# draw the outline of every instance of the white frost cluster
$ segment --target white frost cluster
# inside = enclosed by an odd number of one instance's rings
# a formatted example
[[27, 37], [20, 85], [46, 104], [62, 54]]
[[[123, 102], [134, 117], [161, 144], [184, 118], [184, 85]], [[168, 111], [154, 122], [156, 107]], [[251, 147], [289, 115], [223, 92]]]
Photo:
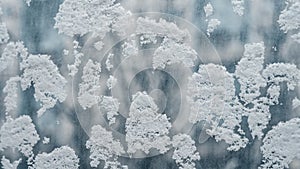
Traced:
[[105, 65], [106, 65], [106, 69], [109, 71], [114, 67], [112, 63], [111, 63], [114, 56], [114, 54], [110, 53], [109, 53], [106, 60]]
[[147, 93], [143, 92], [139, 92], [133, 95], [133, 100], [130, 107], [129, 117], [127, 118], [125, 127], [126, 131], [126, 140], [128, 144], [128, 148], [127, 153], [134, 153], [140, 150], [148, 154], [151, 149], [157, 149], [161, 153], [165, 153], [168, 149], [170, 143], [170, 139], [168, 135], [171, 127], [171, 123], [169, 122], [168, 117], [164, 114], [158, 114], [158, 108], [153, 99]]
[[9, 38], [9, 36], [7, 28], [5, 23], [0, 23], [0, 44], [3, 44], [8, 42]]
[[261, 148], [261, 150], [263, 154], [263, 159], [264, 157], [263, 164], [258, 168], [262, 169], [266, 169], [273, 168], [280, 169], [289, 168], [289, 164], [295, 159], [299, 159], [300, 157], [300, 141], [299, 143], [300, 135], [300, 120], [299, 118], [295, 118], [290, 120], [286, 122], [281, 122], [270, 131], [267, 134], [263, 140], [263, 144]]
[[74, 150], [71, 148], [67, 146], [62, 146], [62, 147], [54, 149], [52, 152], [48, 153], [43, 153], [39, 154], [35, 157], [33, 167], [36, 169], [47, 169], [51, 168], [60, 169], [75, 169], [79, 168], [79, 159]]
[[100, 108], [100, 112], [103, 114], [106, 114], [106, 116], [109, 122], [109, 125], [115, 124], [116, 120], [115, 116], [120, 115], [118, 114], [119, 104], [120, 104], [118, 100], [110, 96], [101, 96], [101, 98], [99, 104]]
[[55, 18], [56, 24], [55, 22], [54, 28], [58, 28], [59, 32], [67, 35], [72, 37], [75, 35], [80, 35], [82, 36], [88, 33], [92, 33], [93, 37], [98, 37], [102, 39], [108, 32], [112, 31], [116, 31], [118, 33], [123, 34], [122, 24], [123, 26], [125, 17], [129, 16], [132, 14], [126, 11], [120, 4], [115, 2], [115, 0], [106, 0], [102, 1], [96, 0], [65, 0], [60, 6], [57, 14]]
[[210, 19], [208, 23], [207, 30], [207, 35], [210, 36], [210, 34], [222, 23], [217, 19]]
[[26, 59], [28, 55], [27, 49], [24, 47], [23, 42], [9, 42], [4, 49], [0, 58], [0, 72], [4, 71], [4, 70], [8, 71], [12, 71], [10, 70], [12, 66], [10, 65], [18, 65], [19, 60], [22, 59]]
[[86, 142], [86, 148], [90, 150], [91, 154], [90, 155], [91, 162], [90, 163], [91, 167], [97, 167], [100, 163], [102, 161], [106, 162], [105, 163], [104, 169], [112, 167], [110, 168], [116, 169], [121, 165], [117, 160], [118, 156], [125, 152], [120, 142], [113, 137], [112, 133], [106, 130], [106, 129], [99, 125], [96, 125], [92, 127], [90, 139]]
[[175, 161], [179, 167], [179, 169], [196, 169], [194, 160], [195, 161], [198, 160], [200, 160], [200, 156], [195, 145], [195, 142], [189, 135], [185, 134], [177, 134], [179, 135], [175, 135], [172, 140], [172, 144], [175, 149], [172, 157]]
[[122, 43], [122, 57], [125, 58], [133, 56], [137, 56], [138, 54], [138, 47], [135, 40], [131, 40], [129, 41], [125, 41], [123, 45]]
[[212, 3], [208, 3], [205, 7], [204, 5], [204, 10], [206, 17], [208, 17], [212, 15], [214, 10], [212, 5], [210, 4]]
[[[241, 123], [244, 112], [243, 108], [237, 100], [235, 96], [235, 91], [234, 80], [233, 76], [227, 72], [225, 67], [219, 65], [211, 64], [201, 65], [200, 64], [198, 72], [194, 73], [189, 79], [187, 92], [188, 96], [187, 98], [190, 105], [190, 109], [189, 122], [194, 123], [202, 121], [206, 121], [209, 127], [206, 131], [209, 136], [214, 136], [217, 141], [223, 140], [231, 146], [227, 149], [236, 151], [246, 146], [248, 139], [244, 137], [244, 133], [241, 129], [240, 123]], [[220, 124], [220, 120], [224, 120], [222, 124]], [[237, 129], [237, 132], [234, 131]]]
[[89, 108], [90, 108], [94, 105], [95, 105], [99, 102], [100, 98], [101, 91], [100, 90], [101, 86], [99, 85], [101, 84], [100, 79], [101, 67], [101, 63], [95, 62], [89, 59], [87, 63], [84, 67], [83, 69], [83, 73], [82, 78], [81, 76], [82, 81], [79, 85], [78, 99], [79, 103], [84, 109]]
[[297, 85], [299, 84], [300, 80], [300, 71], [295, 64], [283, 63], [275, 63], [268, 65], [263, 71], [262, 73], [263, 77], [267, 80], [268, 83], [272, 83], [276, 85], [278, 85], [282, 82], [286, 82], [287, 84], [288, 90], [294, 90]]
[[294, 98], [292, 102], [293, 109], [295, 109], [299, 107], [300, 105], [300, 100], [298, 98]]
[[266, 82], [265, 80], [260, 73], [263, 69], [264, 59], [264, 55], [265, 47], [263, 42], [258, 42], [260, 43], [254, 43], [246, 44], [245, 46], [244, 55], [236, 67], [235, 75], [237, 79], [240, 84], [240, 88], [241, 92], [239, 94], [241, 100], [247, 103], [250, 103], [259, 96], [260, 96], [260, 92], [259, 89], [266, 86]]
[[34, 96], [36, 101], [40, 102], [41, 106], [37, 113], [40, 117], [46, 110], [54, 107], [57, 101], [62, 102], [65, 100], [67, 95], [66, 90], [66, 85], [67, 81], [60, 73], [56, 65], [51, 61], [50, 56], [46, 55], [30, 55], [25, 59], [24, 59], [20, 66], [24, 71], [21, 77], [21, 84], [22, 90], [27, 90], [33, 83], [34, 89], [35, 87], [35, 92]]
[[11, 163], [8, 159], [4, 158], [6, 157], [4, 155], [1, 160], [2, 168], [5, 169], [17, 169], [18, 166], [21, 161], [21, 159], [15, 161]]
[[177, 63], [181, 63], [185, 66], [188, 67], [192, 67], [194, 66], [194, 62], [197, 58], [197, 53], [193, 48], [188, 45], [184, 43], [178, 43], [171, 39], [167, 38], [165, 38], [160, 46], [155, 50], [153, 58], [153, 68], [155, 69], [159, 68], [163, 69], [168, 65], [176, 64]]
[[110, 75], [107, 81], [107, 86], [109, 90], [110, 88], [110, 90], [116, 85], [117, 81], [117, 80], [114, 76]]
[[27, 157], [31, 157], [33, 154], [32, 149], [33, 151], [33, 146], [40, 140], [39, 135], [38, 135], [34, 125], [30, 117], [25, 115], [19, 117], [15, 119], [8, 118], [6, 122], [1, 126], [0, 133], [0, 151], [4, 151], [3, 150], [8, 148], [15, 149], [19, 151]]
[[[17, 112], [18, 108], [18, 104], [19, 90], [20, 90], [18, 85], [20, 84], [20, 77], [11, 77], [10, 79], [6, 81], [6, 84], [4, 88], [3, 89], [3, 93], [6, 93], [6, 95], [4, 99], [4, 104], [6, 108], [6, 115], [11, 115]], [[14, 117], [13, 115], [12, 117]]]
[[136, 33], [139, 34], [156, 35], [160, 37], [167, 37], [167, 38], [175, 40], [176, 42], [180, 42], [189, 41], [190, 39], [190, 35], [188, 31], [189, 30], [182, 30], [178, 28], [176, 24], [169, 22], [163, 19], [161, 19], [157, 22], [156, 20], [148, 18], [140, 17], [137, 20], [137, 24]]
[[231, 0], [231, 1], [233, 8], [233, 12], [240, 16], [244, 15], [244, 8], [245, 10], [244, 5], [244, 0]]
[[[67, 66], [69, 71], [69, 75], [73, 77], [75, 76], [78, 71], [78, 67], [79, 67], [81, 63], [81, 59], [84, 55], [83, 53], [79, 52], [80, 47], [78, 42], [77, 41], [73, 41], [73, 45], [74, 45], [73, 55], [75, 59], [74, 64], [68, 64]], [[64, 54], [67, 55], [69, 54], [69, 51], [68, 50], [64, 50]]]
[[283, 30], [286, 34], [288, 31], [292, 31], [296, 32], [295, 34], [291, 35], [292, 39], [299, 43], [300, 43], [300, 31], [299, 33], [300, 25], [300, 1], [298, 0], [286, 0], [286, 4], [287, 4], [286, 8], [282, 11], [279, 17], [278, 22], [280, 26], [281, 30]]

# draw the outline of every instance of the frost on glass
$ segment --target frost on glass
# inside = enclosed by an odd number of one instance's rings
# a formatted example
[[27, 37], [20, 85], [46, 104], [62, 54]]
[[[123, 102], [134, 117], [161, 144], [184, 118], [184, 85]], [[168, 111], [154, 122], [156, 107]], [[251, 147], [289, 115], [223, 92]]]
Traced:
[[[217, 141], [223, 140], [231, 146], [227, 149], [236, 151], [246, 146], [248, 139], [244, 137], [244, 133], [241, 129], [240, 123], [241, 123], [243, 112], [243, 108], [237, 100], [235, 93], [234, 80], [233, 75], [228, 73], [226, 70], [226, 68], [220, 65], [209, 64], [207, 65], [200, 65], [198, 72], [194, 73], [188, 82], [188, 99], [191, 107], [190, 110], [189, 122], [194, 123], [204, 121], [206, 121], [206, 123], [209, 127], [206, 132], [211, 136], [214, 136]], [[221, 124], [219, 124], [221, 120], [225, 121]]]
[[113, 31], [123, 34], [122, 25], [124, 25], [123, 21], [125, 16], [132, 15], [122, 7], [119, 3], [115, 3], [115, 0], [107, 0], [103, 1], [91, 0], [65, 0], [59, 8], [59, 12], [57, 14], [55, 18], [56, 22], [54, 28], [58, 28], [59, 32], [69, 36], [80, 35], [82, 36], [88, 33], [92, 33], [92, 35], [98, 37], [102, 39], [108, 32]]
[[67, 81], [60, 73], [57, 67], [53, 62], [48, 55], [29, 55], [21, 64], [21, 68], [23, 71], [21, 78], [21, 84], [22, 90], [27, 90], [30, 86], [34, 86], [35, 90], [34, 96], [36, 101], [40, 102], [41, 108], [37, 112], [38, 116], [43, 115], [47, 109], [53, 108], [58, 101], [63, 102], [66, 98], [67, 95], [66, 90], [66, 85]]
[[128, 144], [128, 148], [127, 153], [134, 153], [140, 150], [148, 154], [151, 149], [156, 149], [161, 153], [165, 153], [169, 149], [168, 147], [170, 143], [170, 139], [168, 135], [171, 124], [168, 119], [168, 117], [164, 114], [158, 114], [158, 108], [153, 99], [147, 93], [143, 92], [139, 92], [132, 96], [133, 100], [130, 107], [129, 117], [127, 118], [125, 127], [126, 131], [126, 140]]
[[244, 9], [245, 11], [244, 4], [244, 0], [231, 0], [232, 6], [233, 6], [232, 9], [233, 7], [233, 12], [240, 16], [244, 15]]
[[4, 88], [3, 89], [3, 93], [7, 94], [6, 95], [4, 99], [4, 104], [6, 108], [6, 112], [5, 110], [7, 116], [9, 115], [13, 117], [14, 117], [14, 115], [18, 110], [19, 103], [20, 91], [21, 91], [20, 86], [20, 77], [11, 77], [10, 79], [6, 81], [6, 84]]
[[56, 168], [57, 169], [75, 169], [79, 168], [79, 159], [74, 150], [71, 148], [67, 146], [63, 146], [53, 150], [53, 151], [49, 153], [44, 153], [46, 152], [37, 155], [34, 160], [33, 168], [36, 169]]
[[17, 118], [16, 119], [8, 118], [6, 122], [1, 126], [0, 133], [0, 151], [5, 151], [3, 150], [10, 148], [8, 149], [16, 150], [20, 152], [25, 156], [29, 158], [32, 158], [33, 154], [33, 148], [35, 144], [40, 140], [39, 136], [31, 119], [29, 116], [24, 115]]
[[92, 167], [96, 167], [102, 162], [104, 162], [104, 168], [120, 168], [121, 164], [117, 161], [118, 159], [118, 155], [120, 155], [125, 152], [120, 142], [113, 137], [112, 133], [104, 128], [100, 125], [97, 125], [92, 127], [91, 131], [91, 135], [90, 139], [86, 142], [86, 148], [90, 150], [90, 157], [91, 161], [90, 164]]
[[273, 168], [280, 169], [289, 168], [289, 164], [295, 159], [299, 159], [300, 157], [300, 150], [299, 152], [300, 146], [299, 142], [300, 136], [300, 120], [299, 118], [295, 118], [285, 122], [280, 122], [277, 126], [273, 127], [271, 131], [269, 131], [263, 140], [263, 144], [261, 148], [261, 150], [263, 154], [263, 159], [264, 157], [263, 164], [258, 168], [263, 169]]
[[299, 33], [300, 25], [300, 1], [298, 0], [286, 0], [286, 7], [281, 13], [279, 17], [278, 22], [280, 26], [281, 30], [283, 30], [285, 33], [290, 32], [291, 32], [291, 37], [295, 42], [300, 43], [300, 31]]
[[182, 63], [184, 66], [189, 67], [193, 67], [194, 65], [194, 60], [196, 60], [197, 56], [197, 52], [188, 45], [184, 43], [178, 43], [171, 39], [165, 38], [162, 43], [160, 47], [155, 50], [153, 58], [153, 68], [155, 69], [159, 68], [163, 69], [168, 65], [174, 64], [177, 63]]
[[175, 150], [174, 151], [172, 157], [175, 161], [179, 167], [179, 169], [196, 169], [195, 165], [195, 161], [200, 160], [200, 156], [195, 145], [195, 142], [189, 135], [185, 134], [177, 134], [179, 135], [175, 135], [172, 139], [172, 144]]
[[98, 103], [100, 99], [100, 90], [101, 88], [100, 83], [101, 85], [100, 78], [101, 68], [101, 64], [97, 62], [93, 62], [92, 60], [88, 60], [88, 61], [84, 67], [83, 69], [83, 73], [82, 78], [81, 76], [82, 81], [79, 85], [78, 99], [79, 103], [84, 109], [89, 108], [90, 108]]
[[2, 168], [5, 169], [17, 169], [18, 166], [21, 161], [21, 159], [14, 161], [11, 163], [9, 159], [5, 158], [5, 156], [3, 156], [1, 160]]

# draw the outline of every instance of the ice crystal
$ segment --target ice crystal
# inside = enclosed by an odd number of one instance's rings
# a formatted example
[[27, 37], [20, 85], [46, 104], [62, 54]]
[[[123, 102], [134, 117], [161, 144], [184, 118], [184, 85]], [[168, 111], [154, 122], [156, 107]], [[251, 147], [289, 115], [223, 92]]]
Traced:
[[56, 65], [51, 61], [50, 56], [46, 55], [30, 55], [21, 63], [21, 67], [24, 71], [21, 77], [21, 84], [22, 90], [26, 90], [32, 85], [34, 86], [35, 92], [34, 96], [36, 101], [40, 102], [41, 106], [37, 113], [40, 117], [46, 110], [54, 107], [57, 101], [62, 102], [66, 99], [67, 94], [65, 89], [67, 81], [60, 73]]
[[107, 86], [110, 90], [116, 85], [117, 81], [117, 79], [113, 76], [110, 75], [107, 81]]
[[84, 109], [89, 108], [90, 108], [98, 103], [100, 98], [100, 86], [101, 82], [100, 81], [101, 63], [95, 62], [91, 61], [93, 60], [88, 60], [88, 61], [84, 67], [83, 69], [83, 73], [82, 78], [81, 76], [82, 81], [79, 85], [79, 89], [78, 98], [79, 103]]
[[244, 0], [231, 0], [231, 1], [233, 8], [233, 12], [239, 15], [240, 16], [244, 15], [244, 8], [245, 10], [244, 5]]
[[[124, 25], [123, 22], [124, 17], [130, 15], [119, 3], [115, 3], [115, 0], [107, 0], [103, 1], [95, 0], [66, 0], [59, 6], [59, 11], [56, 16], [55, 19], [56, 22], [54, 27], [58, 29], [60, 34], [61, 33], [71, 36], [78, 35], [84, 35], [91, 32], [93, 36], [98, 37], [102, 39], [109, 31], [115, 31], [118, 33], [123, 34], [123, 31], [121, 25]], [[122, 23], [118, 23], [122, 21]]]
[[6, 108], [6, 115], [10, 115], [16, 113], [18, 108], [18, 103], [19, 89], [20, 77], [11, 77], [6, 83], [6, 84], [3, 90], [3, 93], [6, 93], [6, 96], [4, 100], [4, 104]]
[[[73, 41], [74, 48], [73, 53], [73, 55], [75, 59], [74, 64], [70, 65], [69, 63], [67, 66], [69, 71], [69, 75], [73, 77], [75, 76], [78, 71], [78, 67], [79, 67], [81, 63], [81, 59], [84, 55], [83, 53], [79, 52], [80, 47], [79, 46], [78, 42], [77, 41]], [[67, 55], [69, 54], [69, 51], [65, 50], [64, 49], [64, 54]]]
[[207, 30], [207, 35], [210, 36], [210, 34], [222, 23], [217, 19], [210, 19], [208, 23]]
[[112, 60], [114, 55], [111, 53], [109, 53], [106, 60], [105, 65], [106, 65], [106, 69], [109, 71], [113, 68], [113, 64], [111, 63], [111, 59]]
[[131, 40], [128, 42], [124, 42], [124, 44], [122, 46], [123, 50], [122, 51], [122, 57], [125, 58], [135, 56], [139, 55], [138, 54], [138, 47], [135, 40]]
[[204, 10], [206, 17], [208, 17], [212, 15], [213, 13], [213, 5], [212, 7], [211, 3], [208, 3], [205, 7], [204, 5]]
[[278, 22], [280, 26], [281, 30], [282, 30], [286, 33], [289, 31], [295, 31], [298, 33], [296, 33], [291, 36], [295, 41], [300, 43], [300, 34], [299, 30], [300, 26], [300, 1], [298, 1], [286, 0], [287, 7], [282, 11], [279, 17]]
[[105, 44], [101, 41], [96, 42], [94, 43], [94, 47], [99, 51], [101, 51], [104, 45]]
[[5, 23], [0, 23], [0, 44], [3, 44], [8, 42], [9, 38], [9, 36], [7, 28]]
[[266, 82], [265, 80], [260, 73], [263, 69], [264, 59], [264, 52], [265, 48], [263, 42], [259, 42], [261, 43], [254, 43], [246, 44], [245, 47], [244, 55], [236, 67], [235, 75], [240, 85], [240, 90], [242, 91], [238, 94], [242, 100], [243, 101], [247, 103], [251, 103], [254, 99], [261, 95], [259, 89], [266, 86]]
[[7, 148], [16, 149], [26, 156], [27, 157], [29, 157], [33, 155], [33, 147], [39, 140], [39, 136], [31, 119], [29, 116], [24, 115], [19, 117], [15, 119], [8, 118], [6, 122], [1, 126], [0, 133], [0, 150], [2, 151]]
[[153, 43], [151, 44], [156, 44], [157, 42], [157, 38], [155, 33], [151, 34], [144, 33], [146, 34], [142, 34], [140, 37], [140, 43], [141, 47], [143, 45], [149, 44]]
[[295, 66], [297, 65], [286, 63], [275, 63], [268, 65], [263, 71], [262, 73], [263, 77], [268, 81], [266, 82], [271, 83], [277, 85], [282, 82], [286, 82], [287, 84], [288, 90], [294, 90], [297, 85], [299, 84], [300, 80], [300, 70]]
[[280, 169], [289, 168], [289, 164], [295, 159], [300, 157], [300, 145], [299, 141], [300, 137], [300, 120], [299, 118], [295, 118], [290, 120], [286, 122], [281, 122], [270, 131], [268, 132], [263, 140], [263, 144], [261, 148], [261, 150], [263, 154], [263, 159], [264, 157], [263, 163], [260, 167], [260, 169], [266, 169], [273, 168]]
[[115, 123], [116, 119], [115, 116], [119, 115], [118, 114], [119, 104], [118, 100], [110, 96], [102, 96], [99, 103], [101, 113], [106, 114], [108, 120], [110, 125]]
[[4, 71], [6, 69], [14, 69], [10, 67], [12, 66], [10, 65], [19, 65], [15, 63], [17, 63], [21, 60], [23, 60], [27, 58], [28, 54], [27, 50], [24, 46], [22, 42], [9, 42], [4, 49], [1, 56], [0, 61], [0, 72]]
[[92, 127], [90, 139], [86, 142], [86, 146], [88, 150], [89, 148], [91, 153], [90, 156], [91, 161], [90, 164], [93, 167], [97, 167], [100, 163], [102, 161], [106, 162], [104, 168], [108, 168], [110, 167], [115, 169], [118, 166], [120, 166], [120, 164], [117, 160], [118, 156], [125, 152], [120, 142], [113, 137], [112, 133], [106, 130], [106, 129], [99, 125], [96, 125]]
[[38, 154], [34, 160], [34, 162], [33, 167], [36, 169], [45, 169], [49, 168], [62, 169], [75, 169], [79, 168], [79, 159], [74, 150], [71, 148], [67, 146], [62, 146], [62, 147], [54, 149], [52, 152], [48, 153], [44, 153]]
[[4, 158], [6, 157], [4, 155], [1, 160], [2, 168], [5, 169], [17, 169], [18, 166], [21, 161], [21, 159], [15, 161], [11, 163], [8, 159]]
[[42, 142], [44, 143], [42, 144], [49, 144], [50, 142], [50, 138], [48, 137], [44, 137]]
[[[244, 138], [240, 125], [244, 111], [242, 106], [237, 100], [235, 93], [234, 79], [232, 75], [227, 72], [225, 67], [219, 65], [209, 64], [206, 65], [200, 65], [198, 72], [195, 73], [189, 78], [187, 91], [188, 95], [187, 99], [188, 99], [191, 108], [189, 118], [190, 123], [195, 123], [199, 121], [206, 121], [209, 127], [206, 131], [210, 136], [214, 136], [217, 141], [223, 140], [231, 146], [227, 149], [236, 151], [243, 147], [245, 147], [249, 139]], [[223, 123], [219, 124], [222, 119]], [[237, 132], [235, 131], [237, 128]]]
[[294, 98], [292, 102], [293, 108], [294, 109], [298, 108], [300, 105], [300, 100], [298, 98]]
[[167, 37], [170, 39], [172, 39], [177, 42], [184, 42], [185, 40], [189, 41], [190, 39], [190, 35], [188, 31], [179, 29], [176, 24], [169, 22], [163, 19], [160, 19], [157, 23], [154, 19], [139, 17], [137, 20], [137, 24], [136, 33], [139, 34], [147, 34], [154, 35], [154, 34], [161, 37]]
[[151, 148], [156, 149], [161, 153], [165, 153], [168, 149], [170, 142], [170, 138], [168, 137], [169, 131], [171, 127], [171, 123], [168, 121], [168, 117], [164, 114], [158, 114], [158, 108], [153, 99], [147, 93], [143, 92], [139, 92], [133, 95], [133, 100], [130, 107], [129, 117], [127, 118], [125, 127], [126, 131], [126, 140], [128, 144], [128, 153], [134, 153], [140, 150], [148, 154]]
[[154, 53], [153, 60], [153, 68], [155, 69], [159, 68], [163, 69], [168, 65], [174, 64], [177, 63], [181, 63], [185, 66], [188, 67], [192, 67], [194, 66], [194, 62], [197, 58], [197, 52], [185, 43], [178, 43], [171, 39], [165, 38], [162, 43], [161, 46], [156, 49]]
[[172, 157], [175, 161], [179, 167], [179, 169], [196, 169], [194, 160], [195, 161], [198, 160], [200, 160], [200, 156], [195, 145], [195, 141], [188, 135], [184, 134], [177, 134], [179, 135], [175, 135], [172, 140], [172, 144], [175, 149]]

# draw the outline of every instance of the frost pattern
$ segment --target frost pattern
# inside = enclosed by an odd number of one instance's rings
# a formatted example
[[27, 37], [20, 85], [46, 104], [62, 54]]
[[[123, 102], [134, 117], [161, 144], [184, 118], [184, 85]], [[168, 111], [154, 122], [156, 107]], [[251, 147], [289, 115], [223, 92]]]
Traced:
[[286, 82], [287, 84], [288, 90], [294, 90], [297, 85], [299, 84], [300, 80], [300, 71], [297, 67], [296, 65], [287, 63], [275, 63], [268, 65], [264, 70], [262, 74], [265, 79], [266, 79], [268, 83], [272, 83], [276, 85], [278, 85], [282, 82]]
[[137, 20], [137, 24], [136, 33], [139, 34], [145, 34], [152, 35], [154, 34], [161, 37], [167, 37], [170, 39], [172, 39], [177, 42], [183, 42], [187, 40], [188, 42], [190, 39], [190, 35], [188, 31], [179, 29], [176, 24], [165, 21], [167, 20], [161, 19], [157, 22], [153, 19], [140, 17]]
[[82, 81], [79, 85], [79, 89], [78, 98], [79, 103], [84, 109], [89, 108], [90, 108], [98, 103], [100, 98], [100, 87], [101, 82], [100, 81], [101, 63], [95, 62], [89, 59], [87, 63], [84, 67], [83, 69], [83, 73], [82, 78], [81, 76]]
[[159, 68], [163, 69], [168, 65], [174, 64], [177, 63], [181, 63], [185, 66], [188, 67], [192, 67], [194, 66], [194, 62], [197, 58], [197, 52], [185, 43], [177, 43], [173, 40], [171, 39], [165, 38], [162, 43], [161, 46], [156, 49], [154, 53], [153, 60], [153, 68], [155, 69]]
[[0, 44], [3, 44], [8, 42], [9, 38], [9, 36], [7, 28], [5, 23], [0, 23]]
[[212, 15], [213, 14], [213, 10], [214, 10], [212, 5], [210, 4], [212, 3], [208, 3], [205, 7], [204, 5], [204, 10], [206, 17], [208, 17]]
[[266, 86], [266, 82], [264, 78], [262, 77], [261, 72], [263, 70], [264, 58], [264, 52], [265, 48], [263, 42], [259, 42], [261, 43], [254, 43], [246, 44], [245, 47], [244, 55], [236, 67], [235, 75], [237, 79], [241, 86], [240, 88], [241, 92], [239, 94], [240, 98], [246, 103], [250, 103], [259, 96], [260, 96], [260, 92], [259, 89]]
[[108, 89], [110, 89], [111, 90], [116, 84], [117, 83], [117, 79], [113, 76], [110, 75], [107, 81], [107, 85]]
[[193, 161], [200, 160], [200, 156], [195, 145], [195, 141], [188, 135], [184, 134], [178, 134], [173, 137], [172, 144], [175, 149], [172, 157], [175, 161], [179, 167], [179, 169], [196, 169], [195, 166], [195, 162]]
[[20, 89], [18, 85], [20, 84], [20, 77], [11, 77], [6, 83], [6, 84], [3, 90], [3, 93], [6, 93], [6, 96], [4, 100], [4, 104], [6, 108], [6, 115], [11, 115], [17, 112], [18, 108], [18, 103], [19, 91]]
[[74, 150], [71, 148], [67, 146], [62, 146], [62, 147], [54, 149], [52, 152], [48, 153], [42, 153], [37, 155], [34, 161], [34, 163], [33, 167], [36, 169], [46, 169], [50, 168], [61, 169], [75, 169], [79, 168], [79, 159]]
[[298, 108], [300, 105], [300, 100], [298, 98], [294, 98], [292, 102], [293, 108], [294, 109]]
[[35, 95], [34, 93], [35, 100], [40, 102], [41, 106], [37, 113], [39, 117], [44, 114], [47, 109], [54, 107], [57, 101], [62, 102], [66, 99], [67, 94], [65, 89], [67, 81], [60, 73], [56, 65], [50, 60], [50, 56], [46, 55], [30, 55], [21, 63], [21, 67], [24, 71], [21, 77], [21, 84], [22, 90], [26, 90], [33, 84], [35, 91]]
[[289, 164], [296, 158], [300, 159], [300, 145], [299, 141], [300, 137], [300, 120], [299, 118], [295, 118], [290, 120], [286, 122], [281, 122], [270, 131], [267, 134], [263, 140], [263, 144], [261, 148], [261, 150], [263, 154], [263, 159], [264, 157], [263, 164], [258, 168], [263, 169], [273, 168], [280, 169], [289, 168]]
[[158, 114], [158, 108], [153, 99], [147, 93], [143, 92], [139, 92], [133, 95], [133, 100], [130, 107], [129, 117], [127, 118], [125, 127], [126, 131], [126, 140], [128, 144], [128, 148], [127, 153], [134, 153], [140, 150], [148, 154], [151, 148], [156, 149], [161, 153], [165, 153], [168, 149], [170, 143], [170, 139], [167, 135], [169, 134], [169, 129], [171, 128], [171, 124], [168, 118], [165, 114]]
[[101, 38], [101, 39], [105, 37], [106, 33], [110, 31], [115, 31], [119, 33], [123, 34], [123, 30], [118, 28], [120, 28], [119, 24], [124, 25], [120, 23], [124, 17], [130, 15], [119, 3], [115, 3], [115, 0], [106, 0], [102, 1], [94, 0], [65, 0], [60, 6], [57, 14], [55, 18], [56, 24], [53, 26], [59, 30], [59, 33], [62, 33], [72, 37], [75, 35], [80, 35], [82, 36], [88, 33], [92, 33], [92, 36]]
[[289, 31], [296, 31], [296, 33], [291, 36], [296, 42], [300, 43], [300, 34], [299, 30], [300, 26], [300, 1], [296, 0], [286, 0], [287, 7], [282, 11], [279, 17], [278, 22], [280, 26], [281, 30], [282, 30], [286, 33]]
[[210, 34], [222, 23], [217, 19], [210, 19], [208, 23], [207, 30], [207, 35], [210, 36]]
[[33, 146], [40, 140], [39, 136], [31, 119], [29, 116], [24, 115], [19, 117], [15, 119], [8, 118], [6, 122], [1, 126], [0, 133], [0, 150], [2, 151], [7, 148], [16, 149], [22, 153], [27, 157], [31, 157], [33, 154], [32, 149], [33, 151]]
[[[10, 65], [19, 65], [17, 64], [20, 59], [26, 59], [28, 54], [27, 50], [24, 46], [22, 42], [9, 42], [4, 49], [1, 56], [0, 61], [0, 72], [5, 71], [3, 70], [10, 69]], [[10, 70], [6, 70], [8, 71]]]
[[[241, 129], [240, 123], [241, 123], [244, 112], [243, 108], [236, 98], [235, 93], [234, 79], [232, 75], [227, 72], [225, 67], [218, 65], [210, 64], [205, 65], [200, 65], [198, 72], [194, 73], [189, 79], [187, 92], [188, 96], [187, 98], [190, 104], [191, 109], [190, 112], [189, 120], [191, 123], [195, 123], [199, 121], [206, 121], [209, 127], [206, 131], [209, 136], [214, 136], [217, 141], [223, 140], [230, 145], [227, 150], [232, 150], [236, 151], [243, 147], [245, 147], [248, 142], [248, 139], [244, 137], [244, 133]], [[223, 120], [223, 124], [219, 124], [220, 120]], [[236, 128], [238, 130], [235, 132]]]
[[[69, 75], [73, 77], [77, 74], [78, 70], [79, 65], [80, 67], [81, 62], [81, 58], [84, 56], [83, 53], [79, 52], [80, 47], [79, 46], [78, 42], [77, 41], [73, 41], [74, 48], [73, 53], [73, 57], [74, 55], [75, 60], [74, 64], [70, 65], [69, 63], [67, 66], [69, 71]], [[68, 50], [64, 50], [64, 54], [67, 55], [69, 54], [69, 51]]]
[[100, 106], [100, 111], [102, 114], [106, 114], [108, 120], [110, 125], [114, 124], [116, 120], [115, 116], [120, 115], [118, 114], [119, 104], [120, 104], [118, 100], [110, 96], [101, 96], [101, 99], [99, 104]]
[[21, 161], [21, 159], [19, 159], [11, 163], [8, 159], [4, 158], [6, 157], [4, 155], [1, 160], [2, 168], [5, 169], [17, 169], [18, 166]]
[[231, 0], [231, 2], [233, 6], [233, 12], [239, 15], [240, 16], [244, 15], [244, 0]]
[[104, 167], [105, 169], [110, 168], [114, 169], [121, 168], [120, 165], [121, 165], [117, 160], [119, 155], [120, 155], [125, 152], [121, 144], [118, 140], [114, 139], [112, 133], [108, 131], [101, 126], [100, 125], [96, 125], [92, 127], [92, 129], [90, 138], [86, 143], [86, 147], [88, 150], [89, 148], [91, 153], [90, 156], [91, 161], [90, 164], [92, 167], [96, 167], [101, 163], [99, 162], [104, 161], [105, 163]]

